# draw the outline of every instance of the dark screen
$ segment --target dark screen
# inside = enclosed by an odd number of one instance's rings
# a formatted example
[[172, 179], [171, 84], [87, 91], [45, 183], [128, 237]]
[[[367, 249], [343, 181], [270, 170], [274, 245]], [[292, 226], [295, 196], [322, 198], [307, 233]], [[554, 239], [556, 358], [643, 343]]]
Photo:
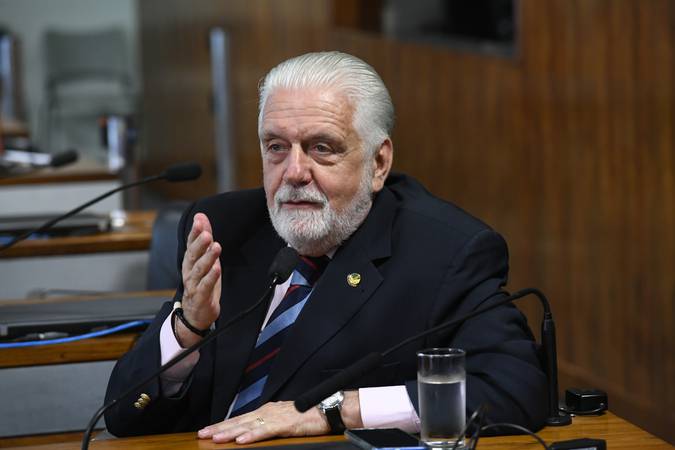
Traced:
[[358, 429], [354, 430], [350, 430], [347, 434], [352, 434], [367, 442], [374, 447], [413, 447], [422, 445], [417, 439], [399, 429]]

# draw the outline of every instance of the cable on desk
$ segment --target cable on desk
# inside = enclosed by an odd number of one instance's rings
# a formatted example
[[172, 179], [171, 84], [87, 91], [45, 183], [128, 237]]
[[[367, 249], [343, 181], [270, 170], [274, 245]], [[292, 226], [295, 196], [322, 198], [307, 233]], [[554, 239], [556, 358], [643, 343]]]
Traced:
[[110, 328], [80, 335], [54, 339], [43, 340], [23, 342], [0, 343], [0, 349], [15, 348], [37, 346], [59, 344], [67, 343], [86, 339], [104, 336], [112, 334], [142, 325], [146, 325], [150, 323], [150, 321], [144, 320], [139, 320], [126, 323]]
[[488, 407], [481, 403], [468, 420], [464, 429], [454, 442], [450, 450], [456, 450], [461, 440], [468, 438], [467, 433], [472, 426], [476, 426], [474, 432], [462, 448], [469, 450], [475, 450], [482, 432], [494, 428], [510, 428], [531, 436], [537, 440], [539, 444], [541, 444], [545, 450], [550, 450], [550, 448], [542, 438], [530, 430], [520, 425], [509, 423], [491, 423], [483, 426]]

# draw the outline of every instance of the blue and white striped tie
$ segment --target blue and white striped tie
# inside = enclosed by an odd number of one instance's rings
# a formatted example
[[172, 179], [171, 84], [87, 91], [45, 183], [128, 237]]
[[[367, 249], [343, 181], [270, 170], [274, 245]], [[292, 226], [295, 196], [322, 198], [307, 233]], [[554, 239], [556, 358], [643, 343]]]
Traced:
[[284, 297], [269, 319], [266, 325], [261, 331], [253, 351], [246, 366], [239, 390], [232, 407], [230, 417], [240, 415], [253, 410], [259, 407], [259, 400], [276, 356], [280, 351], [284, 340], [308, 299], [315, 283], [330, 260], [326, 257], [312, 258], [301, 256], [299, 264], [293, 272], [290, 285]]

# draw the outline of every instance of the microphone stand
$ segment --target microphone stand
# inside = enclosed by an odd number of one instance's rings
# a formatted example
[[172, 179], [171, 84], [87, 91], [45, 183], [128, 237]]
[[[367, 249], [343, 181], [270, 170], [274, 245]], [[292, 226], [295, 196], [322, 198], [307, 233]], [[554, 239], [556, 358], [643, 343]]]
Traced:
[[83, 435], [81, 446], [82, 450], [88, 449], [93, 429], [103, 414], [121, 400], [133, 394], [154, 379], [194, 352], [200, 349], [220, 335], [233, 324], [256, 309], [264, 302], [269, 309], [269, 302], [274, 288], [288, 279], [299, 258], [298, 254], [289, 247], [283, 247], [273, 261], [270, 271], [271, 281], [258, 301], [248, 308], [233, 317], [223, 325], [212, 331], [200, 341], [192, 345], [163, 365], [156, 371], [137, 384], [128, 389], [121, 395], [99, 408], [92, 417]]
[[[173, 166], [163, 173], [158, 175], [147, 177], [141, 180], [120, 186], [104, 193], [80, 206], [77, 207], [60, 216], [54, 218], [35, 229], [27, 231], [4, 244], [0, 246], [0, 252], [4, 251], [33, 234], [40, 233], [49, 229], [55, 224], [72, 216], [92, 205], [120, 191], [158, 180], [167, 179], [170, 181], [187, 181], [191, 178], [180, 178], [174, 179], [174, 174], [176, 167], [180, 168], [180, 166]], [[199, 176], [198, 174], [195, 178]]]
[[129, 396], [175, 365], [194, 352], [200, 349], [207, 344], [212, 341], [233, 324], [260, 306], [265, 300], [269, 300], [272, 291], [278, 282], [278, 278], [275, 277], [265, 291], [262, 297], [254, 304], [250, 307], [236, 315], [222, 326], [211, 332], [200, 341], [192, 345], [163, 365], [157, 371], [130, 388], [121, 395], [108, 403], [100, 407], [92, 417], [83, 435], [81, 446], [81, 450], [87, 450], [93, 429], [104, 413], [123, 399]]
[[[468, 313], [456, 319], [443, 323], [411, 337], [405, 340], [381, 353], [375, 352], [370, 353], [339, 373], [319, 384], [296, 399], [294, 405], [299, 412], [305, 412], [325, 398], [381, 365], [385, 357], [397, 350], [415, 341], [443, 330], [457, 326], [474, 317], [483, 313], [507, 304], [531, 294], [538, 298], [544, 309], [544, 318], [542, 324], [541, 338], [546, 358], [545, 367], [548, 382], [549, 404], [548, 416], [546, 422], [550, 426], [563, 426], [571, 423], [571, 416], [562, 413], [559, 409], [559, 402], [557, 368], [557, 358], [555, 328], [549, 302], [542, 292], [534, 288], [527, 288], [516, 292], [496, 302]], [[485, 301], [503, 292], [497, 292], [483, 300]]]

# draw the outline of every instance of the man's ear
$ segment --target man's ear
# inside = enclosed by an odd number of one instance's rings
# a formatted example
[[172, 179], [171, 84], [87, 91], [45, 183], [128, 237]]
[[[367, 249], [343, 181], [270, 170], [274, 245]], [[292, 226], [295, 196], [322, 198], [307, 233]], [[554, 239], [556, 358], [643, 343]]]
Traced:
[[374, 170], [372, 184], [372, 193], [379, 192], [383, 187], [385, 181], [390, 171], [393, 160], [393, 144], [390, 138], [386, 138], [375, 153], [373, 157]]

